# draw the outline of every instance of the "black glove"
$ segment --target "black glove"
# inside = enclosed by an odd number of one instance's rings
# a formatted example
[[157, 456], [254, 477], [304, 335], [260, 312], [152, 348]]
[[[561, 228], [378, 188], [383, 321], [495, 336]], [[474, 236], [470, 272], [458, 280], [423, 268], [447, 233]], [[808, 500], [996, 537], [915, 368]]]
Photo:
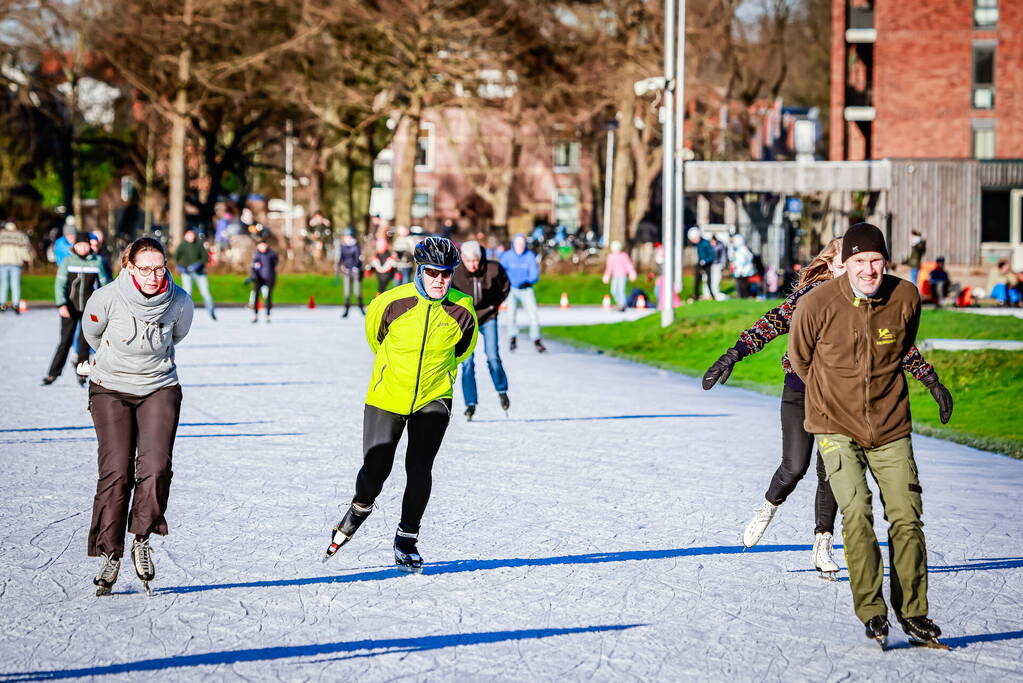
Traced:
[[933, 371], [920, 379], [921, 383], [928, 388], [939, 408], [939, 416], [942, 424], [947, 424], [953, 412], [953, 398], [949, 391], [939, 380], [937, 373]]
[[533, 286], [532, 283], [524, 282], [517, 287], [521, 290], [530, 288]]
[[734, 364], [742, 359], [739, 351], [734, 347], [729, 349], [705, 372], [702, 384], [704, 390], [709, 390], [718, 382], [725, 383], [731, 374]]

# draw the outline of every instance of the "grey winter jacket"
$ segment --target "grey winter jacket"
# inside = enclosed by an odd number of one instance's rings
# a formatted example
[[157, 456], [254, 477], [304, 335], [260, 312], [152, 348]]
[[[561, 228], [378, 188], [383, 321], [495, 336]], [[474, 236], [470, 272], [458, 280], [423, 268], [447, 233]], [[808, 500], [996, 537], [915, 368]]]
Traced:
[[137, 396], [146, 396], [159, 389], [178, 384], [174, 348], [188, 333], [193, 318], [193, 302], [185, 292], [171, 281], [167, 290], [148, 298], [135, 286], [129, 271], [126, 267], [112, 283], [98, 289], [88, 301], [82, 318], [83, 332], [88, 342], [95, 351], [89, 376], [91, 381], [106, 388]]

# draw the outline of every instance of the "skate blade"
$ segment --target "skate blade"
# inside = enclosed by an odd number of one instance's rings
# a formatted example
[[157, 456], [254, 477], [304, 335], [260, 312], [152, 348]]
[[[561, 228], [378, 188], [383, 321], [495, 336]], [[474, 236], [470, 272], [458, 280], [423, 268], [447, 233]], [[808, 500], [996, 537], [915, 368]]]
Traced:
[[151, 598], [153, 595], [153, 591], [148, 581], [143, 581], [143, 588], [147, 596]]
[[931, 649], [935, 649], [948, 651], [952, 649], [950, 646], [936, 639], [925, 641], [910, 638], [909, 642], [911, 646]]
[[396, 563], [396, 567], [401, 571], [410, 574], [421, 574], [423, 570], [423, 565], [412, 565], [401, 563]]
[[881, 636], [873, 638], [880, 647], [881, 651], [885, 652], [889, 649], [887, 636]]
[[111, 594], [111, 587], [100, 586], [96, 589], [95, 596], [99, 597]]
[[837, 571], [823, 571], [818, 568], [818, 577], [823, 580], [829, 582], [837, 582]]

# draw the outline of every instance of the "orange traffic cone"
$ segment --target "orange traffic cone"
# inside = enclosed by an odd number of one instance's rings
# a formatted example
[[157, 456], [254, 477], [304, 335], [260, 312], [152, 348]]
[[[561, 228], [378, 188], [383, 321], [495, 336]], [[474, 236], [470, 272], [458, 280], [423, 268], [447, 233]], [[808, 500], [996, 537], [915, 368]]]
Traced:
[[647, 309], [647, 304], [644, 295], [641, 294], [637, 297], [636, 306], [637, 309]]
[[562, 292], [560, 300], [560, 309], [569, 309], [569, 300], [567, 292]]
[[18, 304], [18, 309], [19, 313], [25, 313], [28, 309], [27, 303], [25, 299], [21, 299]]
[[257, 301], [256, 306], [256, 310], [258, 311], [263, 309], [263, 304], [261, 299]]
[[308, 308], [313, 310], [316, 306], [314, 296], [310, 295], [308, 303]]
[[502, 302], [499, 306], [499, 311], [507, 311], [508, 309], [506, 302]]
[[604, 310], [611, 310], [611, 299], [609, 294], [605, 294], [602, 300], [601, 307]]

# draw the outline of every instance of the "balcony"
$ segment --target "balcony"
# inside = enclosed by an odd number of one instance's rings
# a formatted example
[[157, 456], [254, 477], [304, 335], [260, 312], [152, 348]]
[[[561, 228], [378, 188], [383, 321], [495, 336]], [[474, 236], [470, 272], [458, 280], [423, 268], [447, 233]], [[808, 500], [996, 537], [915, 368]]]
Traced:
[[874, 19], [874, 9], [872, 4], [861, 5], [859, 6], [849, 6], [847, 17], [847, 28], [856, 30], [859, 29], [868, 29], [872, 30], [875, 28]]

